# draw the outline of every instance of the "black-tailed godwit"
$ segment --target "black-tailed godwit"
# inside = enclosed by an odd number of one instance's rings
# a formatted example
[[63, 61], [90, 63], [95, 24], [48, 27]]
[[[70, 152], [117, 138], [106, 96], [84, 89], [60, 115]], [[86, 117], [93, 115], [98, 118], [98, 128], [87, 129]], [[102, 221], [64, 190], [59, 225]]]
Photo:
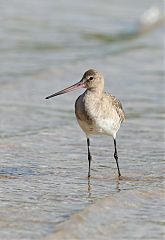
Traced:
[[119, 129], [121, 124], [125, 118], [125, 115], [120, 101], [114, 96], [109, 93], [104, 92], [104, 78], [102, 74], [94, 69], [89, 69], [91, 70], [86, 71], [83, 76], [81, 80], [77, 83], [65, 89], [46, 97], [46, 99], [52, 98], [52, 97], [66, 93], [80, 88], [86, 88], [85, 92], [77, 98], [75, 105], [75, 112], [77, 120], [80, 126], [85, 133], [87, 138], [88, 159], [89, 163], [88, 177], [90, 177], [91, 161], [92, 159], [90, 151], [90, 140], [89, 138], [91, 135], [100, 134], [112, 136], [114, 141], [114, 157], [116, 161], [118, 172], [119, 178], [121, 175], [118, 162], [118, 158], [116, 140], [116, 134]]

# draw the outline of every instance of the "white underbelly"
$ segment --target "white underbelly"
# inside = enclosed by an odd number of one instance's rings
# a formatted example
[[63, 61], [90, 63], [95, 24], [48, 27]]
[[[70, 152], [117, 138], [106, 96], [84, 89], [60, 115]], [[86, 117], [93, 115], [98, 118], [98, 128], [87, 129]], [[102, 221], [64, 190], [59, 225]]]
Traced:
[[118, 129], [115, 125], [114, 121], [110, 119], [106, 119], [96, 120], [95, 123], [90, 124], [86, 123], [88, 122], [82, 121], [78, 119], [78, 122], [83, 131], [87, 134], [85, 135], [95, 134], [93, 135], [98, 134], [110, 135], [115, 137], [116, 133]]

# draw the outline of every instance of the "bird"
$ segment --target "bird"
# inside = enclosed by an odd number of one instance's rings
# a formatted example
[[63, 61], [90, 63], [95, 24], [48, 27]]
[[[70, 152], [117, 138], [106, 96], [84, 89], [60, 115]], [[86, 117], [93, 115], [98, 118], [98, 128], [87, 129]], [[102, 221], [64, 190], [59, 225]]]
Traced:
[[91, 165], [92, 157], [90, 149], [90, 139], [92, 135], [103, 135], [112, 136], [114, 143], [114, 158], [116, 162], [118, 172], [118, 176], [120, 179], [121, 174], [118, 161], [118, 157], [116, 137], [117, 132], [119, 129], [121, 124], [125, 119], [125, 114], [121, 102], [114, 96], [104, 91], [104, 78], [102, 74], [98, 71], [94, 69], [88, 69], [83, 75], [81, 80], [75, 84], [62, 90], [48, 96], [44, 99], [48, 99], [78, 89], [83, 88], [87, 89], [78, 97], [75, 103], [75, 114], [79, 125], [84, 132], [86, 136], [87, 144], [88, 171], [88, 179], [91, 175]]

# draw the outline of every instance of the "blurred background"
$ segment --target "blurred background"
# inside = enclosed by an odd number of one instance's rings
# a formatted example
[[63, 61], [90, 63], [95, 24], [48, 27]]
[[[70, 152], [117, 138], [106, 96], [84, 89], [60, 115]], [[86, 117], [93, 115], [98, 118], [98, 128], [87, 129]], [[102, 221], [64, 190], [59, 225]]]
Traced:
[[[1, 158], [0, 173], [1, 188], [0, 201], [0, 239], [34, 239], [38, 239], [55, 230], [58, 223], [66, 220], [74, 213], [84, 208], [97, 199], [113, 194], [117, 197], [123, 190], [140, 188], [147, 191], [151, 189], [158, 191], [163, 188], [162, 177], [163, 151], [163, 41], [163, 0], [146, 0], [140, 1], [124, 0], [99, 0], [95, 1], [65, 0], [60, 1], [48, 0], [12, 0], [2, 0], [0, 4], [0, 20], [1, 24], [0, 35], [0, 151]], [[122, 175], [129, 177], [117, 184], [116, 179], [116, 167], [113, 157], [113, 142], [111, 138], [105, 137], [93, 138], [91, 149], [94, 156], [90, 193], [87, 184], [87, 170], [86, 141], [84, 133], [80, 130], [74, 115], [74, 103], [76, 99], [83, 91], [78, 91], [46, 101], [45, 96], [62, 89], [80, 80], [84, 72], [90, 68], [94, 68], [102, 72], [105, 77], [105, 85], [106, 91], [110, 92], [121, 100], [126, 113], [126, 121], [122, 126], [118, 134], [119, 160]], [[162, 231], [161, 224], [156, 224], [154, 234], [161, 237]], [[150, 216], [154, 216], [157, 207], [161, 205], [159, 201], [155, 208], [146, 210]], [[157, 220], [162, 221], [161, 208]], [[132, 239], [132, 236], [128, 234], [127, 239]], [[137, 227], [136, 218], [133, 226]]]

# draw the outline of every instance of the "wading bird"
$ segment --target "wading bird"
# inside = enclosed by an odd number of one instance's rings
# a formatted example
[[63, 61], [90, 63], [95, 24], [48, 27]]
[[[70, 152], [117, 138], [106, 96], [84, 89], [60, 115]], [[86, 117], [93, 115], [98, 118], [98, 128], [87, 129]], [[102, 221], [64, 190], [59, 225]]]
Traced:
[[118, 162], [118, 158], [116, 140], [116, 134], [119, 129], [121, 124], [125, 118], [125, 115], [121, 104], [119, 100], [114, 96], [108, 93], [104, 92], [104, 78], [102, 74], [94, 69], [89, 69], [91, 70], [86, 71], [83, 76], [81, 80], [77, 83], [71, 86], [49, 96], [45, 99], [53, 98], [52, 97], [66, 93], [80, 88], [86, 88], [86, 90], [83, 94], [78, 97], [75, 103], [75, 112], [77, 120], [80, 126], [85, 133], [87, 138], [88, 162], [89, 162], [88, 177], [90, 177], [91, 161], [92, 159], [90, 151], [90, 141], [89, 136], [91, 135], [100, 134], [112, 136], [114, 141], [114, 157], [116, 161], [118, 172], [119, 178], [121, 175]]

